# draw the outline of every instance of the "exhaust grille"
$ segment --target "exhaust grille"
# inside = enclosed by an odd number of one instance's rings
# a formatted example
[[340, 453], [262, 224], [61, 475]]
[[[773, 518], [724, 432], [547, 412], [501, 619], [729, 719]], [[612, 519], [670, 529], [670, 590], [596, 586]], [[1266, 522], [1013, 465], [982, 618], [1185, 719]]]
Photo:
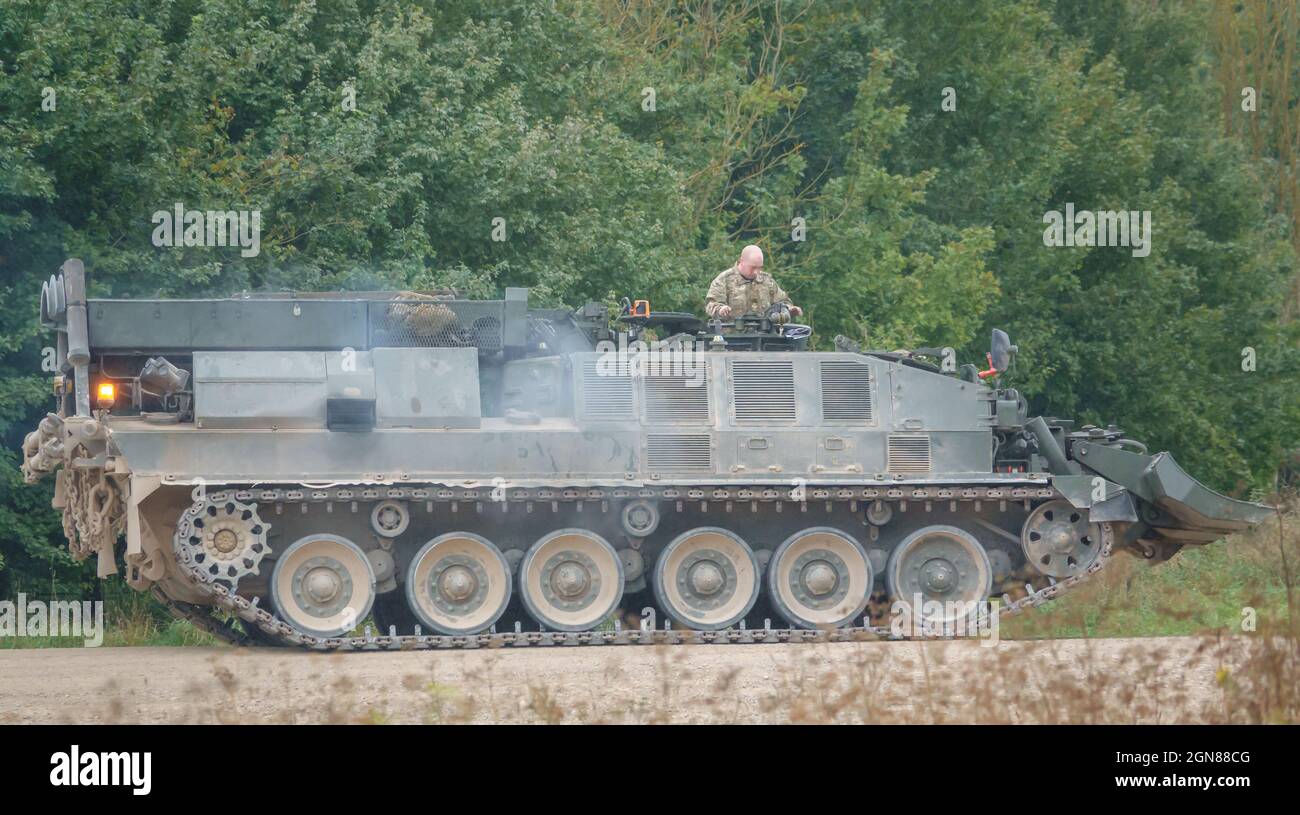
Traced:
[[779, 420], [794, 420], [796, 416], [796, 401], [794, 383], [793, 362], [789, 360], [733, 360], [731, 367], [734, 417], [737, 422], [759, 422]]
[[870, 386], [870, 366], [855, 362], [823, 361], [820, 365], [820, 377], [823, 419], [830, 421], [850, 421], [870, 424], [873, 420], [873, 410]]
[[634, 385], [626, 364], [609, 363], [605, 365], [599, 365], [597, 360], [589, 359], [581, 363], [581, 392], [580, 407], [583, 418], [598, 421], [636, 421]]
[[690, 423], [707, 424], [711, 423], [710, 399], [707, 379], [699, 379], [678, 375], [664, 376], [643, 376], [643, 409], [644, 419], [647, 424], [674, 423]]
[[912, 435], [892, 434], [888, 437], [887, 448], [887, 471], [893, 473], [925, 473], [931, 471], [931, 438], [927, 435]]
[[645, 456], [646, 470], [653, 472], [713, 472], [711, 453], [711, 438], [709, 434], [684, 435], [665, 435], [647, 434], [646, 439]]

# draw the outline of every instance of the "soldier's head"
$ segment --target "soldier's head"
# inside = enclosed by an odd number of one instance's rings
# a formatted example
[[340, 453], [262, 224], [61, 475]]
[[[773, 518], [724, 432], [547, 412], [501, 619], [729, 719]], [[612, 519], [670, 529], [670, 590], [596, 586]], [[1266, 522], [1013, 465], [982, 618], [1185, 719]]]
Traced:
[[764, 262], [763, 251], [756, 245], [751, 244], [744, 247], [737, 262], [736, 267], [740, 274], [748, 280], [753, 280], [762, 269]]

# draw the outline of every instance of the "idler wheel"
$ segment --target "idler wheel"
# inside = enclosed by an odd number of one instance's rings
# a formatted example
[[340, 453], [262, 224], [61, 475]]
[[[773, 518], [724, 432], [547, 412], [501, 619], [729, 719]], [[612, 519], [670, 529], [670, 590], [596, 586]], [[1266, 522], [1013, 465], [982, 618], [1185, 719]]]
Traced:
[[1102, 548], [1102, 536], [1099, 524], [1090, 524], [1087, 511], [1073, 507], [1068, 501], [1054, 500], [1039, 506], [1029, 516], [1022, 530], [1022, 544], [1027, 560], [1041, 573], [1059, 579], [1074, 577], [1083, 572], [1095, 562]]

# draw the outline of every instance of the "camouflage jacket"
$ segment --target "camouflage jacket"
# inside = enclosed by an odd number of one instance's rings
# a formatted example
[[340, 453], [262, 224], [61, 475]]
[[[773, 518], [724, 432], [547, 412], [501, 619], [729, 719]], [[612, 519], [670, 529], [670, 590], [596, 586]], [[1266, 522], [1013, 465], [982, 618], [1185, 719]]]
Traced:
[[772, 305], [778, 303], [790, 303], [790, 298], [769, 273], [761, 271], [751, 280], [744, 279], [734, 265], [719, 274], [710, 285], [706, 300], [705, 310], [709, 317], [716, 316], [716, 311], [723, 305], [730, 305], [733, 317], [750, 312], [761, 314]]

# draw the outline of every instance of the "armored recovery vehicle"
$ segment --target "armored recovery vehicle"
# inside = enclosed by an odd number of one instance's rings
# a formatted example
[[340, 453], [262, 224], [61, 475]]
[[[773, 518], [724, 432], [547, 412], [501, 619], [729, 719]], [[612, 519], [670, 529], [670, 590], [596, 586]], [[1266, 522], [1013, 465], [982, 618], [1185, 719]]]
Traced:
[[71, 259], [42, 288], [40, 320], [57, 334], [56, 407], [25, 440], [23, 470], [30, 481], [52, 473], [72, 553], [98, 556], [100, 576], [116, 573], [118, 537], [125, 535], [125, 580], [219, 637], [322, 649], [429, 648], [561, 643], [744, 642], [841, 639], [888, 632], [882, 608], [919, 599], [946, 625], [993, 597], [1006, 615], [1040, 603], [1086, 580], [1120, 550], [1155, 562], [1264, 520], [1270, 508], [1218, 495], [1185, 473], [1168, 453], [1153, 453], [1118, 430], [1029, 415], [1025, 398], [998, 383], [1016, 348], [995, 330], [986, 370], [944, 364], [941, 349], [865, 353], [838, 337], [835, 351], [807, 351], [808, 328], [783, 323], [782, 314], [743, 315], [727, 325], [635, 305], [611, 323], [605, 307], [530, 309], [524, 289], [507, 289], [503, 301], [468, 301], [417, 293], [275, 294], [201, 300], [87, 300], [83, 264]]

